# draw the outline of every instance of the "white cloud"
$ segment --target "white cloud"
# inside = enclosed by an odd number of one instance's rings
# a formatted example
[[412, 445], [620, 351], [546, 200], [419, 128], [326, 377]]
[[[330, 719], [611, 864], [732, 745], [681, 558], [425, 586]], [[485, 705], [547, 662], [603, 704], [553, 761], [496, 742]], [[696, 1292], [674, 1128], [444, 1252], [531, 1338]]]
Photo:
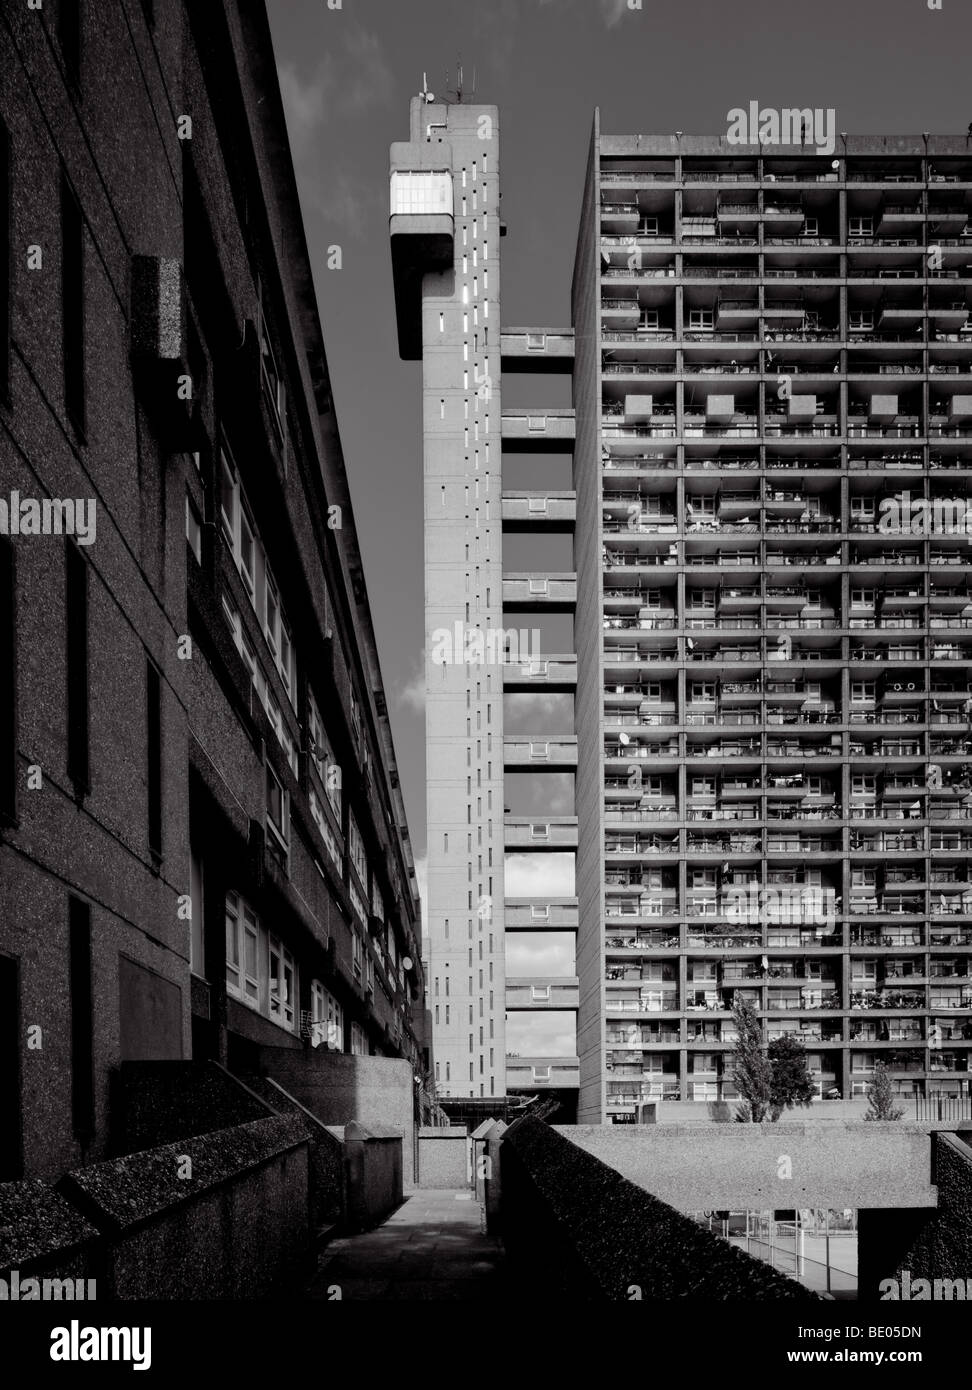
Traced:
[[564, 852], [508, 854], [505, 859], [505, 894], [507, 898], [536, 897], [568, 897], [574, 895], [574, 854]]
[[392, 94], [393, 77], [378, 36], [365, 29], [341, 25], [342, 39], [339, 46], [326, 52], [308, 77], [302, 76], [293, 63], [283, 63], [279, 69], [278, 76], [292, 144], [297, 152], [306, 152], [331, 122], [331, 132], [336, 138], [346, 118], [387, 102]]
[[398, 704], [417, 713], [423, 713], [426, 703], [426, 683], [423, 652], [422, 663], [414, 676], [402, 687], [397, 692], [396, 699]]
[[541, 1011], [524, 1011], [516, 1010], [509, 1013], [506, 1020], [506, 1051], [524, 1057], [571, 1057], [576, 1055], [576, 1033], [573, 1013], [559, 1010]]
[[601, 0], [601, 7], [608, 27], [613, 27], [618, 24], [628, 9], [627, 0]]

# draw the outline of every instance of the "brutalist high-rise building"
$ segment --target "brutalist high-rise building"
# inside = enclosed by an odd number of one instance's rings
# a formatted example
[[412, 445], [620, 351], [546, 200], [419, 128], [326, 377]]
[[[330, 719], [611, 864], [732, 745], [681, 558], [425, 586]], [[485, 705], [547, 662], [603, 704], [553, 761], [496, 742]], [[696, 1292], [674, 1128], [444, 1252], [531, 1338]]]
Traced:
[[[453, 1096], [577, 1089], [580, 1121], [638, 1122], [649, 1103], [731, 1101], [732, 1007], [747, 999], [759, 1010], [767, 1038], [793, 1032], [805, 1043], [820, 1102], [861, 1099], [882, 1062], [902, 1096], [968, 1097], [972, 1020], [972, 494], [972, 221], [972, 147], [963, 136], [846, 136], [811, 144], [808, 121], [757, 145], [698, 135], [602, 136], [596, 117], [581, 207], [569, 329], [508, 328], [501, 312], [498, 119], [496, 108], [413, 100], [410, 143], [392, 147], [391, 229], [401, 353], [424, 362], [430, 977], [440, 1091]], [[501, 409], [503, 373], [570, 373], [573, 409], [533, 407]], [[523, 555], [523, 532], [541, 564], [504, 568], [504, 547]], [[555, 534], [574, 536], [569, 565], [547, 563]], [[565, 774], [572, 780], [571, 815], [560, 814]]]

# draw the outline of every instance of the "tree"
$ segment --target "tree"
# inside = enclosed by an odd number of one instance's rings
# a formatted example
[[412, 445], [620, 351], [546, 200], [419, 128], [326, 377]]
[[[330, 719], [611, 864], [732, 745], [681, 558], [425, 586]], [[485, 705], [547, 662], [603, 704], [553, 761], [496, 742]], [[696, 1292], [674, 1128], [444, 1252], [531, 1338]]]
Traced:
[[863, 1118], [867, 1121], [895, 1121], [901, 1119], [904, 1112], [894, 1104], [895, 1097], [890, 1076], [884, 1064], [880, 1063], [875, 1066], [874, 1079], [867, 1091], [870, 1108]]
[[763, 1033], [755, 1008], [748, 1002], [741, 1002], [732, 1009], [737, 1038], [732, 1055], [733, 1060], [732, 1079], [745, 1101], [738, 1118], [758, 1123], [764, 1120], [772, 1102], [772, 1069], [763, 1045]]
[[806, 1108], [812, 1105], [815, 1091], [814, 1084], [808, 1071], [805, 1048], [800, 1040], [792, 1034], [785, 1034], [771, 1041], [768, 1048], [768, 1055], [771, 1071], [771, 1119], [776, 1122], [786, 1108], [797, 1106]]

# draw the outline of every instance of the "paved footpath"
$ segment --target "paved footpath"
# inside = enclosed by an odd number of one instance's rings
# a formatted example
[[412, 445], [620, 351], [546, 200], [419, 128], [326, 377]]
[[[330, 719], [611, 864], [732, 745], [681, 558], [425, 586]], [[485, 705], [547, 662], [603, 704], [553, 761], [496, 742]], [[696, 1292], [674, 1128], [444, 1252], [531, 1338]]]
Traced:
[[374, 1231], [334, 1240], [325, 1249], [305, 1297], [315, 1301], [335, 1297], [328, 1289], [338, 1285], [344, 1300], [500, 1300], [508, 1295], [501, 1246], [485, 1233], [482, 1208], [469, 1191], [419, 1189], [408, 1194], [403, 1205]]

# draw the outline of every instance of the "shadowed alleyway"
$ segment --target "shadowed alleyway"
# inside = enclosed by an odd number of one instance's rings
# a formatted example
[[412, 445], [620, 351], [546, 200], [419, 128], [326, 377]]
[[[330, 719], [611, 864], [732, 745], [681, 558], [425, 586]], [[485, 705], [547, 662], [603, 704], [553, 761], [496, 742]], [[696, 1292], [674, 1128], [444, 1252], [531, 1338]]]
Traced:
[[498, 1300], [508, 1295], [502, 1248], [484, 1232], [482, 1209], [469, 1191], [441, 1190], [416, 1190], [406, 1197], [404, 1204], [376, 1230], [335, 1240], [326, 1247], [307, 1292], [308, 1299], [328, 1300], [330, 1288], [339, 1287], [341, 1299], [374, 1300]]

